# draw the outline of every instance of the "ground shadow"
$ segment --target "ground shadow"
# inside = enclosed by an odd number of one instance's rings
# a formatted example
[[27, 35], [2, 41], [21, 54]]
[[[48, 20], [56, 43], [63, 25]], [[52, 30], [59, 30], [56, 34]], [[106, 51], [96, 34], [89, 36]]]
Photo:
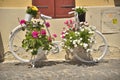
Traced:
[[[102, 63], [109, 63], [109, 61], [107, 60], [103, 60], [99, 62], [93, 63], [86, 63], [78, 61], [66, 61], [68, 60], [64, 61], [57, 61], [53, 60], [55, 61], [51, 61], [45, 60], [47, 61], [41, 60], [37, 61], [34, 62], [34, 68], [42, 68], [48, 66], [52, 66], [60, 64], [67, 65], [71, 65], [84, 66], [82, 67], [87, 66], [88, 67], [93, 66], [97, 66], [101, 64]], [[28, 66], [28, 68], [32, 68], [33, 66], [31, 63], [23, 63], [17, 62], [19, 63], [15, 63], [15, 66]]]
[[84, 66], [84, 65], [87, 66], [94, 66], [98, 64], [99, 63], [86, 63], [78, 61], [36, 61], [34, 64], [36, 68], [41, 68], [47, 66], [51, 66], [61, 64], [67, 65], [71, 65]]

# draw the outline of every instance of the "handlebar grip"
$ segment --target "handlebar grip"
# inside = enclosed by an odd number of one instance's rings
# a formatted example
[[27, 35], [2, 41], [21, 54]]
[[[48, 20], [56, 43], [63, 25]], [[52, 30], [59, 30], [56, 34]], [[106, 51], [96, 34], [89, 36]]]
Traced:
[[48, 15], [41, 14], [40, 16], [44, 19], [52, 19], [52, 17], [50, 16], [46, 16]]
[[75, 12], [76, 11], [72, 11], [68, 12], [68, 14], [74, 14]]

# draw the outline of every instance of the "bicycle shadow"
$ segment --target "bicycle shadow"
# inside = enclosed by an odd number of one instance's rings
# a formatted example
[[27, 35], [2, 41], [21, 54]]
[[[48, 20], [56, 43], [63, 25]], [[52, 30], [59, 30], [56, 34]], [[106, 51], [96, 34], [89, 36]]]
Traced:
[[86, 63], [78, 61], [36, 61], [34, 64], [35, 69], [36, 68], [40, 68], [48, 66], [52, 66], [60, 64], [67, 65], [71, 65], [84, 66], [94, 66], [98, 64], [99, 63]]

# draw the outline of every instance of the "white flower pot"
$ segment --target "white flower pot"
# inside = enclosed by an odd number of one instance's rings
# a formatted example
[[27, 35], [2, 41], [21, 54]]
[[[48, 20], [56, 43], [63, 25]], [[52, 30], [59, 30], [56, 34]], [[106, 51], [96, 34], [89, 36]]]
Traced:
[[25, 14], [25, 20], [27, 21], [31, 21], [32, 17], [32, 15], [30, 14]]

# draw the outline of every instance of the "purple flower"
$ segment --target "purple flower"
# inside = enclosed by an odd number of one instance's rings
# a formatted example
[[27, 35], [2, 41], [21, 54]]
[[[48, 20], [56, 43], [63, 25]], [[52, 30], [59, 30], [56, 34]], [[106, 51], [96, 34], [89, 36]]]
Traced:
[[37, 31], [33, 31], [32, 34], [33, 39], [34, 38], [38, 38], [38, 32]]
[[48, 22], [45, 23], [46, 27], [50, 27], [50, 23]]

